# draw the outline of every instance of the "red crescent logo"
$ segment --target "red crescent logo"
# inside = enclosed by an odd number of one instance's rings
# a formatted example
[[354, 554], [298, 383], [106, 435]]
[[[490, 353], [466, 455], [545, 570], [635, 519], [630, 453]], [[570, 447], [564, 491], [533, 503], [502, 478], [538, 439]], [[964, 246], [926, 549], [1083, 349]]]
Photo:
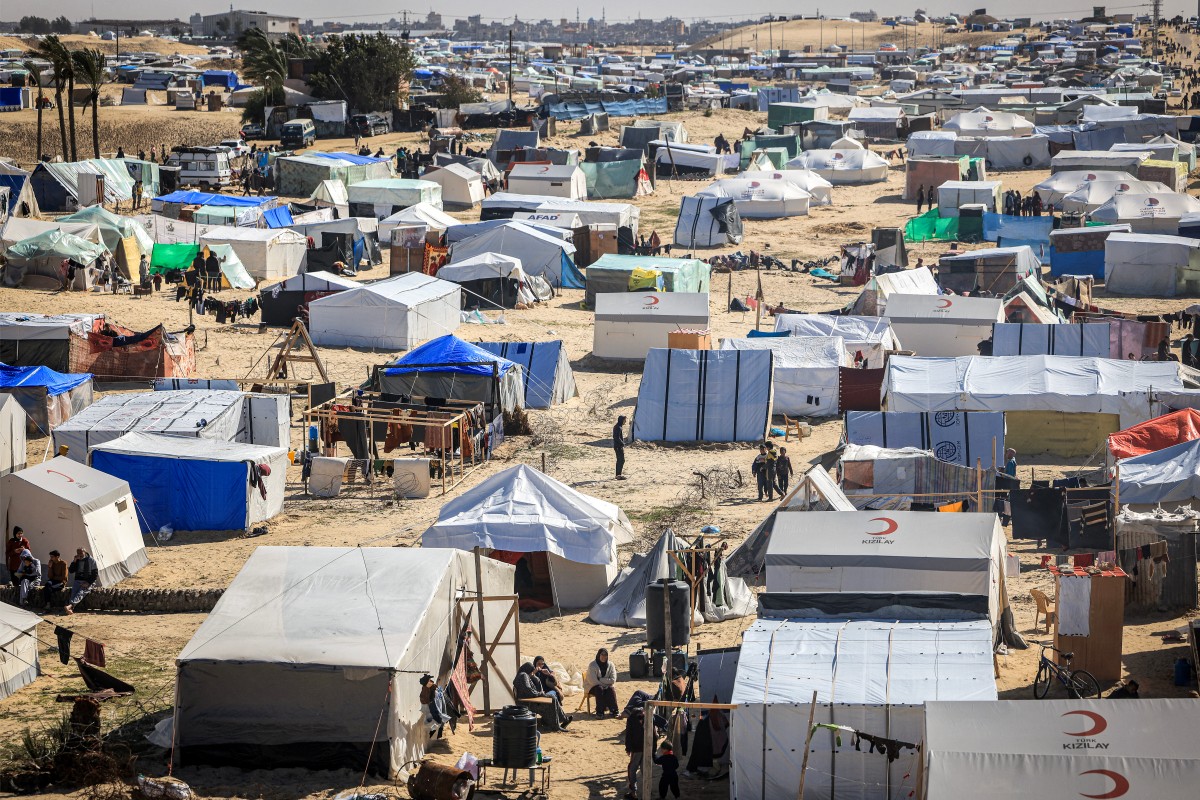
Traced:
[[1080, 796], [1094, 800], [1110, 800], [1124, 796], [1130, 790], [1130, 782], [1123, 776], [1116, 772], [1109, 770], [1091, 770], [1080, 773], [1081, 776], [1094, 774], [1103, 776], [1109, 779], [1113, 782], [1113, 787], [1111, 791], [1099, 794], [1090, 794], [1080, 793]]
[[1149, 206], [1155, 206], [1159, 205], [1159, 199], [1152, 197], [1147, 198], [1146, 204]]
[[56, 470], [48, 469], [47, 472], [49, 474], [57, 474], [66, 479], [70, 483], [74, 483], [75, 479], [67, 475]]
[[939, 301], [938, 308], [949, 308], [952, 304], [952, 300], [944, 298]]
[[1076, 715], [1082, 716], [1088, 719], [1093, 723], [1092, 727], [1084, 731], [1076, 732], [1064, 731], [1065, 735], [1080, 737], [1089, 737], [1096, 736], [1104, 732], [1107, 727], [1107, 722], [1105, 718], [1097, 712], [1082, 710], [1071, 711], [1066, 712], [1061, 716], [1065, 717]]
[[1085, 180], [1087, 181], [1091, 181], [1096, 179], [1096, 175], [1090, 173], [1085, 176]]
[[870, 536], [886, 536], [890, 535], [896, 531], [898, 527], [898, 523], [890, 518], [882, 517], [880, 518], [874, 518], [870, 521], [877, 521], [885, 523], [885, 529], [879, 532], [866, 531]]
[[652, 306], [659, 304], [660, 300], [659, 296], [653, 295], [648, 295], [644, 303], [645, 305]]

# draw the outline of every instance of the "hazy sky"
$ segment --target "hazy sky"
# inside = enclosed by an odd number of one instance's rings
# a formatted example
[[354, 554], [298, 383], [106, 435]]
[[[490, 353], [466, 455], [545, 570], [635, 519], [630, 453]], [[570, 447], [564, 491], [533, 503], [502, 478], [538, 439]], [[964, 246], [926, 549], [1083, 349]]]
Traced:
[[[820, 9], [826, 16], [871, 8], [882, 14], [904, 14], [922, 6], [932, 13], [988, 8], [996, 16], [1032, 15], [1035, 19], [1058, 17], [1080, 17], [1090, 14], [1092, 5], [1078, 0], [1052, 0], [1048, 3], [1035, 0], [1007, 0], [1003, 3], [974, 0], [959, 3], [937, 2], [926, 5], [900, 0], [866, 0], [851, 3], [801, 4], [755, 0], [733, 4], [719, 0], [693, 0], [684, 6], [668, 7], [678, 16], [716, 19], [745, 18], [770, 13], [811, 14]], [[536, 19], [574, 16], [578, 4], [582, 18], [600, 17], [602, 7], [609, 21], [631, 20], [641, 14], [663, 16], [668, 6], [648, 6], [639, 0], [602, 0], [598, 3], [547, 3], [542, 0], [515, 0], [502, 6], [483, 0], [460, 0], [429, 4], [366, 0], [340, 7], [347, 12], [332, 18], [367, 22], [399, 16], [403, 8], [421, 16], [433, 9], [447, 17], [480, 14], [487, 18], [502, 12]], [[184, 20], [195, 11], [206, 14], [228, 9], [230, 5], [203, 0], [187, 2], [176, 0], [98, 0], [0, 0], [0, 19], [14, 20], [28, 14], [53, 17], [63, 14], [75, 21], [95, 16], [105, 18], [118, 13], [125, 18], [177, 17]], [[315, 19], [327, 18], [338, 6], [325, 0], [251, 0], [233, 3], [235, 8], [248, 8]], [[1164, 15], [1196, 14], [1197, 2], [1164, 0]], [[1109, 12], [1148, 13], [1149, 5], [1120, 0], [1121, 5], [1107, 5]]]

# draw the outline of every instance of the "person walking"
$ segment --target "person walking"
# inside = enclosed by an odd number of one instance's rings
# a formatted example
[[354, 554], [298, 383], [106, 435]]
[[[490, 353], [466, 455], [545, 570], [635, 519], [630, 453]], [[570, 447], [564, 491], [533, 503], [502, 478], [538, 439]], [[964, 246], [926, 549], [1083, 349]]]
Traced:
[[623, 469], [625, 461], [624, 438], [624, 434], [623, 427], [626, 422], [626, 417], [622, 415], [618, 417], [616, 424], [613, 428], [612, 436], [613, 448], [616, 462], [615, 467], [615, 475], [617, 480], [626, 480], [626, 476], [623, 475]]
[[780, 497], [783, 498], [788, 489], [790, 478], [793, 473], [793, 468], [785, 447], [781, 447], [778, 456], [775, 461], [775, 470], [777, 487]]
[[627, 791], [624, 797], [631, 798], [637, 797], [637, 779], [638, 773], [641, 768], [645, 746], [645, 706], [638, 706], [628, 711], [624, 735], [625, 739], [624, 748], [629, 759], [627, 766]]
[[917, 214], [920, 215], [925, 202], [925, 191], [923, 186], [919, 186], [916, 197]]
[[764, 493], [767, 501], [773, 500], [774, 490], [774, 463], [768, 452], [766, 445], [760, 446], [759, 453], [755, 458], [751, 467], [752, 474], [756, 477], [759, 501], [764, 500]]

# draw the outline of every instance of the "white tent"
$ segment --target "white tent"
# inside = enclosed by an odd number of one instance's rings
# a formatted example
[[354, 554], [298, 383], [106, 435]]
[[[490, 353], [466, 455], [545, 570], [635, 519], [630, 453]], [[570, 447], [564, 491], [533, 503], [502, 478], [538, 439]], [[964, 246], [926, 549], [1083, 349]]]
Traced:
[[1105, 241], [1105, 289], [1111, 294], [1154, 297], [1171, 297], [1200, 293], [1200, 240], [1175, 236], [1140, 233], [1112, 233]]
[[958, 135], [953, 131], [918, 131], [910, 134], [906, 142], [907, 158], [919, 158], [931, 156], [955, 156], [955, 141]]
[[668, 347], [668, 334], [679, 329], [706, 330], [710, 324], [709, 294], [697, 292], [624, 292], [620, 293], [597, 293], [595, 306], [593, 354], [599, 358], [642, 360], [652, 348]]
[[1093, 181], [1123, 183], [1136, 182], [1137, 178], [1128, 172], [1111, 170], [1069, 170], [1053, 174], [1032, 188], [1040, 196], [1044, 204], [1059, 207], [1066, 196], [1086, 186]]
[[[421, 758], [432, 740], [420, 699], [419, 675], [428, 671], [444, 687], [453, 666], [460, 610], [470, 615], [475, 631], [499, 632], [511, 605], [484, 604], [485, 624], [480, 624], [476, 602], [459, 604], [460, 597], [511, 595], [513, 588], [513, 568], [484, 558], [477, 567], [470, 554], [428, 549], [301, 547], [257, 547], [178, 658], [173, 742], [178, 763], [192, 763], [206, 755], [237, 764], [344, 768], [352, 760], [366, 767], [368, 750], [373, 748], [372, 763], [395, 777]], [[493, 653], [493, 665], [485, 665], [493, 708], [509, 703], [518, 658], [512, 626]], [[482, 707], [482, 686], [477, 686], [475, 702]], [[471, 642], [478, 659], [480, 642]]]
[[450, 163], [424, 173], [421, 179], [440, 184], [443, 205], [448, 207], [469, 208], [477, 205], [484, 199], [484, 189], [481, 175], [461, 164]]
[[582, 279], [578, 274], [572, 259], [576, 252], [575, 246], [569, 242], [558, 239], [521, 222], [508, 222], [491, 228], [475, 236], [456, 242], [451, 246], [449, 254], [451, 263], [459, 262], [487, 253], [501, 254], [519, 259], [526, 273], [541, 277], [555, 287], [583, 288]]
[[[510, 291], [502, 298], [505, 304], [511, 299], [530, 305], [540, 299], [547, 299], [553, 295], [549, 286], [541, 277], [531, 277], [525, 272], [519, 259], [497, 253], [485, 252], [472, 257], [443, 266], [435, 273], [438, 279], [460, 284], [476, 281], [486, 281], [505, 280], [516, 282], [517, 288], [515, 298]], [[481, 299], [477, 296], [468, 298], [468, 307], [477, 303]]]
[[764, 170], [748, 170], [739, 174], [739, 178], [755, 181], [774, 180], [782, 180], [792, 184], [805, 191], [811, 196], [810, 205], [830, 205], [832, 201], [832, 184], [824, 178], [811, 170], [795, 169], [774, 170], [769, 168]]
[[1200, 749], [1196, 748], [1197, 724], [1193, 699], [1065, 700], [1013, 701], [957, 703], [927, 702], [924, 729], [916, 741], [923, 741], [923, 783], [917, 794], [927, 800], [1006, 800], [1013, 797], [1046, 798], [1152, 798], [1182, 800], [1192, 797], [1200, 778]]
[[845, 415], [845, 440], [847, 444], [892, 449], [912, 448], [934, 453], [939, 460], [972, 468], [978, 463], [987, 471], [999, 466], [1005, 449], [1005, 414], [998, 412], [898, 412], [848, 411]]
[[521, 464], [499, 472], [442, 506], [436, 522], [422, 534], [422, 547], [444, 547], [470, 551], [477, 547], [509, 553], [543, 554], [529, 561], [536, 585], [530, 590], [517, 587], [524, 601], [549, 593], [550, 604], [563, 608], [587, 608], [602, 594], [618, 573], [617, 547], [633, 541], [633, 530], [624, 512], [616, 505], [582, 493], [529, 466]]
[[895, 294], [889, 298], [886, 314], [896, 335], [907, 350], [911, 350], [920, 356], [964, 356], [978, 354], [978, 343], [991, 337], [993, 324], [1004, 321], [1003, 301], [998, 298], [983, 298], [952, 296]]
[[829, 150], [805, 150], [786, 163], [786, 169], [810, 169], [835, 185], [872, 183], [886, 181], [889, 170], [887, 161], [870, 150]]
[[1068, 324], [1019, 323], [997, 323], [993, 328], [993, 343], [992, 356], [1039, 355], [1090, 356], [1104, 358], [1122, 356], [1110, 342], [1110, 323]]
[[780, 179], [723, 178], [696, 192], [696, 196], [727, 197], [733, 199], [742, 219], [752, 218], [769, 219], [804, 215], [808, 214], [811, 195], [793, 183]]
[[739, 213], [733, 200], [725, 198], [686, 196], [681, 199], [680, 211], [674, 231], [673, 242], [676, 247], [687, 248], [700, 248], [721, 247], [740, 243], [744, 235]]
[[343, 181], [339, 179], [335, 180], [327, 179], [319, 182], [309, 199], [309, 203], [321, 207], [348, 207], [349, 202], [348, 191]]
[[955, 155], [966, 155], [976, 158], [984, 158], [988, 169], [1003, 171], [1014, 170], [1047, 169], [1051, 164], [1050, 147], [1050, 137], [1044, 134], [1029, 135], [973, 137], [969, 136], [960, 136], [955, 143]]
[[1032, 134], [1034, 129], [1033, 123], [1018, 114], [1007, 112], [994, 112], [982, 106], [972, 111], [958, 113], [945, 122], [942, 128], [962, 136], [984, 137], [999, 136], [1026, 136]]
[[[732, 770], [730, 796], [743, 800], [779, 800], [796, 797], [805, 755], [803, 746], [811, 714], [813, 723], [843, 725], [903, 742], [921, 743], [925, 702], [936, 700], [996, 700], [991, 625], [985, 620], [960, 622], [834, 621], [760, 619], [744, 633], [731, 702], [737, 705], [731, 723]], [[850, 734], [816, 730], [808, 754], [804, 797], [845, 800], [906, 799], [916, 786], [920, 756], [914, 749], [901, 750], [895, 762], [865, 746], [859, 750]], [[810, 709], [815, 690], [818, 707]], [[824, 514], [820, 522], [839, 515]]]
[[653, 348], [648, 352], [633, 419], [632, 439], [646, 441], [696, 442], [761, 442], [767, 434], [772, 414], [772, 377], [773, 355], [770, 351], [689, 350]]
[[15, 524], [21, 526], [39, 554], [56, 548], [69, 560], [77, 548], [84, 548], [94, 557], [99, 570], [99, 584], [106, 587], [115, 585], [140, 570], [148, 560], [128, 483], [62, 455], [0, 478], [0, 519], [5, 521], [10, 531]]
[[200, 245], [230, 245], [249, 275], [257, 281], [266, 280], [281, 280], [297, 274], [304, 262], [307, 249], [306, 237], [295, 231], [284, 228], [273, 229], [223, 226], [211, 228], [200, 236]]
[[836, 139], [831, 142], [828, 149], [833, 150], [862, 150], [866, 149], [860, 141], [850, 136], [843, 136]]
[[1116, 195], [1089, 215], [1092, 220], [1108, 224], [1129, 223], [1135, 233], [1155, 233], [1172, 235], [1178, 232], [1180, 218], [1186, 214], [1200, 212], [1200, 200], [1189, 195], [1168, 191], [1151, 193], [1131, 192]]
[[836, 336], [806, 337], [793, 335], [782, 337], [725, 338], [721, 350], [770, 350], [774, 357], [772, 384], [774, 413], [792, 416], [828, 417], [839, 414], [839, 368], [849, 366], [851, 362], [844, 340]]
[[775, 316], [775, 332], [788, 332], [791, 337], [840, 337], [843, 341], [847, 355], [852, 361], [860, 351], [870, 366], [882, 366], [886, 354], [901, 347], [888, 320], [882, 317], [860, 316], [846, 316], [823, 314], [783, 314]]
[[38, 615], [6, 603], [0, 603], [0, 650], [5, 655], [0, 660], [0, 700], [4, 699], [35, 680], [41, 674], [36, 629], [41, 620]]
[[893, 294], [912, 294], [939, 295], [941, 291], [929, 267], [923, 266], [915, 268], [872, 276], [851, 309], [857, 314], [874, 315], [885, 313], [888, 299]]
[[348, 188], [348, 199], [352, 216], [374, 217], [380, 221], [402, 209], [426, 202], [439, 210], [442, 206], [441, 186], [433, 181], [389, 178], [364, 181], [352, 184]]
[[528, 164], [514, 164], [507, 177], [506, 191], [518, 194], [541, 195], [565, 198], [571, 200], [587, 200], [587, 185], [585, 173], [576, 165]]
[[47, 232], [57, 230], [68, 233], [95, 244], [103, 245], [99, 227], [92, 222], [63, 222], [38, 220], [24, 217], [9, 217], [0, 234], [0, 256], [12, 245]]
[[1095, 180], [1089, 182], [1062, 198], [1061, 209], [1066, 212], [1092, 213], [1107, 203], [1116, 196], [1129, 193], [1150, 194], [1160, 194], [1173, 192], [1170, 188], [1163, 184], [1155, 181], [1105, 181]]
[[27, 426], [27, 416], [20, 403], [12, 394], [0, 393], [0, 476], [24, 468], [27, 460], [26, 440]]
[[378, 234], [381, 244], [388, 244], [392, 242], [392, 232], [396, 227], [405, 226], [423, 225], [431, 230], [442, 232], [461, 223], [432, 204], [422, 202], [399, 211], [378, 222]]
[[660, 176], [669, 176], [675, 174], [694, 176], [716, 176], [725, 172], [726, 156], [717, 153], [711, 145], [682, 146], [661, 144], [655, 152], [655, 169]]
[[365, 284], [311, 301], [309, 308], [309, 331], [314, 344], [327, 347], [357, 347], [375, 350], [407, 350], [422, 342], [456, 330], [460, 322], [461, 290], [459, 285], [418, 273], [406, 273], [370, 284]]
[[985, 212], [997, 213], [1002, 183], [998, 181], [947, 181], [939, 185], [937, 199], [939, 217], [958, 217], [960, 207], [970, 204], [980, 204], [985, 206]]
[[1052, 175], [1062, 172], [1071, 171], [1122, 171], [1136, 173], [1143, 162], [1149, 159], [1149, 153], [1142, 151], [1127, 152], [1110, 151], [1063, 150], [1051, 157], [1051, 171]]

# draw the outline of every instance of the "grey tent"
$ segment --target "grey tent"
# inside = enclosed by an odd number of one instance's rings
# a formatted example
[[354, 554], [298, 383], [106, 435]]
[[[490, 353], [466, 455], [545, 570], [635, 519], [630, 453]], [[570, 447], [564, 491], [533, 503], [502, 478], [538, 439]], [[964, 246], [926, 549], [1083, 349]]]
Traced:
[[519, 365], [523, 368], [525, 408], [545, 408], [564, 403], [579, 394], [566, 350], [561, 339], [543, 342], [477, 342], [476, 346]]
[[[670, 552], [689, 548], [689, 544], [668, 528], [648, 553], [634, 555], [630, 563], [614, 580], [606, 592], [591, 608], [588, 618], [599, 624], [626, 627], [646, 627], [646, 586], [664, 578], [683, 579], [682, 571]], [[701, 579], [693, 615], [693, 624], [706, 621], [716, 622], [731, 618], [749, 616], [756, 612], [756, 600], [742, 579], [728, 577], [725, 566], [723, 562], [717, 566], [715, 585], [707, 579]]]

